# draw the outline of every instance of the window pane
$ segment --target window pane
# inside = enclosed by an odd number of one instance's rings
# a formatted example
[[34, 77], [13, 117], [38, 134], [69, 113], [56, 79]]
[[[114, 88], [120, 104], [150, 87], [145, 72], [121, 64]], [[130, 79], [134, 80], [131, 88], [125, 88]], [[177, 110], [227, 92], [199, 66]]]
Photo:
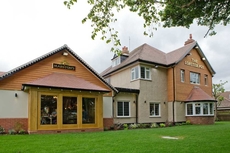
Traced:
[[95, 98], [82, 98], [82, 123], [85, 124], [95, 123]]
[[150, 79], [150, 69], [148, 68], [146, 68], [146, 79]]
[[185, 77], [184, 74], [184, 70], [181, 70], [181, 82], [184, 82], [185, 79], [183, 78]]
[[213, 103], [209, 103], [210, 109], [210, 114], [214, 114], [214, 110]]
[[208, 114], [208, 103], [204, 103], [203, 106], [203, 114]]
[[139, 67], [135, 67], [135, 79], [138, 79], [139, 77]]
[[141, 78], [145, 79], [145, 67], [141, 67]]
[[135, 69], [133, 69], [131, 70], [132, 80], [136, 79], [135, 78]]
[[206, 86], [207, 84], [208, 86], [208, 74], [207, 76], [206, 74], [204, 79], [206, 79], [204, 81]]
[[55, 95], [41, 95], [41, 123], [42, 125], [53, 124], [57, 124], [57, 96]]
[[63, 100], [63, 124], [77, 124], [77, 97], [65, 97], [64, 95]]
[[193, 115], [193, 105], [191, 104], [187, 104], [187, 115]]
[[155, 104], [155, 115], [158, 116], [159, 116], [159, 104]]
[[195, 114], [201, 114], [201, 111], [200, 104], [195, 104]]
[[150, 103], [150, 116], [159, 116], [160, 114], [160, 104], [156, 103]]
[[190, 72], [190, 83], [199, 84], [200, 84], [200, 74], [192, 72]]
[[129, 102], [124, 102], [124, 116], [129, 116]]
[[119, 116], [123, 116], [123, 102], [118, 102], [117, 105], [117, 112], [118, 110], [117, 115]]

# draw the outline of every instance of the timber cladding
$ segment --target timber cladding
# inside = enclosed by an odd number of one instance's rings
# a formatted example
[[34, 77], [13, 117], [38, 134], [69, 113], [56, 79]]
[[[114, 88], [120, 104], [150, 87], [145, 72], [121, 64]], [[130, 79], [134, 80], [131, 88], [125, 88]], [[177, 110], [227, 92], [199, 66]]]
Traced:
[[[63, 51], [68, 52], [65, 50], [58, 52], [34, 64], [23, 69], [4, 79], [0, 81], [0, 89], [13, 90], [20, 90], [21, 88], [23, 83], [27, 83], [46, 76], [54, 72], [66, 73], [67, 74], [72, 74], [76, 76], [92, 83], [96, 85], [104, 88], [110, 90], [98, 77], [87, 68], [70, 53], [69, 52], [68, 56], [64, 56], [62, 55]], [[75, 70], [61, 69], [57, 68], [53, 68], [53, 63], [60, 64], [64, 64], [75, 67]]]
[[[178, 101], [184, 101], [193, 88], [194, 86], [198, 86], [208, 94], [212, 97], [212, 75], [210, 71], [208, 69], [202, 58], [197, 52], [195, 49], [192, 49], [190, 53], [192, 53], [191, 54], [187, 56], [177, 64], [174, 68], [174, 71], [173, 73], [173, 67], [168, 70], [168, 99], [169, 101], [173, 101], [174, 88], [173, 83], [173, 78], [176, 80], [175, 81], [175, 100]], [[190, 83], [190, 72], [192, 72], [200, 74], [200, 84], [194, 84]], [[185, 81], [181, 83], [181, 70], [184, 70], [185, 74]], [[207, 85], [205, 85], [205, 84], [204, 78], [206, 74], [208, 77]], [[175, 77], [173, 77], [173, 74], [174, 73]]]

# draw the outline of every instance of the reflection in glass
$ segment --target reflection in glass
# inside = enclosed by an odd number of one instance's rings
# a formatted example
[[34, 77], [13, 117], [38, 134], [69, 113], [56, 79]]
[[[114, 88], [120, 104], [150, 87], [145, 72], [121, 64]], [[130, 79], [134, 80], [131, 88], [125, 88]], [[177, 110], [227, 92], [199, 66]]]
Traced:
[[40, 124], [44, 125], [51, 124], [57, 124], [57, 96], [55, 95], [41, 95], [41, 120]]
[[63, 124], [77, 124], [77, 97], [65, 97], [64, 95], [63, 100]]
[[88, 124], [95, 123], [95, 98], [82, 98], [82, 123], [84, 124]]

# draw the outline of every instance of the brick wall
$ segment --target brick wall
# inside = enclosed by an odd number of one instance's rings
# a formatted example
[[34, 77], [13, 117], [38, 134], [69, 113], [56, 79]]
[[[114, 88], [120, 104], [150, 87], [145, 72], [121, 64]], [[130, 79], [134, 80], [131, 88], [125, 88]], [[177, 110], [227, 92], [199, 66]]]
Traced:
[[5, 132], [8, 132], [9, 129], [13, 129], [14, 127], [17, 122], [21, 123], [23, 125], [23, 129], [27, 131], [28, 129], [28, 118], [0, 118], [0, 124], [5, 130]]
[[105, 127], [109, 129], [113, 124], [114, 126], [113, 118], [103, 118], [104, 127], [105, 129]]
[[188, 116], [187, 115], [186, 120], [190, 120], [190, 123], [193, 124], [214, 124], [214, 116]]

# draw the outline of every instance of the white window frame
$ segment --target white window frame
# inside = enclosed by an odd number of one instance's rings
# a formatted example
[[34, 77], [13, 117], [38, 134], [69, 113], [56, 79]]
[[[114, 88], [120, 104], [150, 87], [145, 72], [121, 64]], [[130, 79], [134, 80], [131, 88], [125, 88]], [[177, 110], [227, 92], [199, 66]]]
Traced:
[[190, 83], [193, 84], [200, 84], [200, 73], [192, 72], [190, 72]]
[[112, 67], [114, 67], [120, 64], [121, 60], [120, 57], [115, 57], [117, 58], [113, 59], [112, 63]]
[[[160, 117], [161, 115], [161, 106], [159, 102], [150, 102], [149, 105], [149, 114], [150, 112], [149, 116], [152, 117]], [[159, 114], [157, 116], [156, 114], [156, 110], [155, 112], [156, 107], [156, 103], [159, 107], [158, 110], [159, 110]], [[151, 105], [154, 105], [154, 111], [151, 111]]]
[[[137, 66], [131, 69], [131, 81], [139, 79], [150, 80], [151, 80], [151, 68], [149, 67], [141, 66]], [[142, 77], [142, 71], [144, 67], [144, 77]]]
[[[185, 112], [186, 116], [214, 116], [214, 103], [212, 102], [188, 102], [190, 103], [186, 103], [186, 107]], [[188, 105], [191, 105], [192, 103], [192, 114], [188, 114], [188, 110], [186, 109], [188, 109]], [[204, 114], [204, 109], [207, 105], [208, 109], [208, 113], [206, 114]], [[200, 108], [200, 113], [199, 115], [196, 111], [197, 108]]]
[[[131, 114], [130, 109], [130, 102], [128, 101], [124, 101], [121, 100], [117, 101], [117, 117], [130, 117], [130, 112]], [[128, 112], [129, 110], [129, 115], [127, 116], [124, 115], [124, 111], [125, 111], [124, 108], [124, 103], [128, 103], [128, 108], [129, 106], [128, 110], [129, 108]], [[119, 115], [119, 111], [118, 113], [119, 110], [118, 107], [118, 103], [122, 103], [122, 113], [123, 115]]]
[[204, 76], [204, 85], [207, 86], [208, 84], [208, 75], [206, 73]]
[[181, 82], [185, 82], [185, 70], [183, 69], [181, 69], [180, 73], [181, 71]]

